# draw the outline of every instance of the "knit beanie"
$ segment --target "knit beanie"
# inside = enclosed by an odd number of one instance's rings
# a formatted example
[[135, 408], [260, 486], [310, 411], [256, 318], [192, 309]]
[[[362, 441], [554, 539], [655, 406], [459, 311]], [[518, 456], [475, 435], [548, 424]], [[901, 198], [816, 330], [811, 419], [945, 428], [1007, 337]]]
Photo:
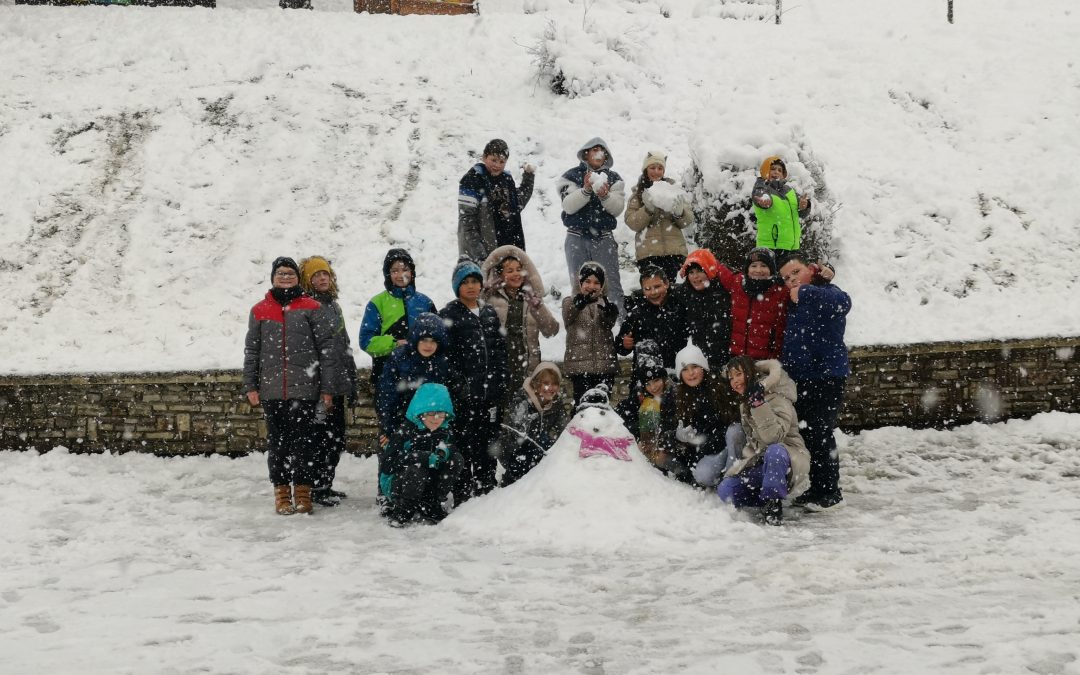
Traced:
[[415, 278], [415, 264], [413, 259], [406, 249], [394, 248], [388, 251], [384, 258], [383, 265], [384, 286], [387, 290], [391, 290], [394, 286], [390, 278], [390, 269], [395, 262], [403, 262], [409, 267]]
[[772, 276], [776, 276], [778, 272], [776, 258], [774, 252], [770, 249], [763, 247], [757, 247], [749, 251], [744, 269], [744, 273], [749, 276], [748, 272], [750, 264], [754, 262], [760, 262], [767, 265]]
[[300, 284], [304, 290], [310, 294], [315, 292], [311, 282], [312, 277], [318, 272], [325, 272], [329, 274], [330, 278], [330, 287], [327, 294], [336, 299], [338, 296], [338, 290], [336, 282], [336, 276], [329, 262], [326, 258], [319, 256], [312, 256], [302, 260], [300, 264]]
[[659, 355], [646, 352], [638, 353], [633, 373], [635, 382], [643, 388], [647, 383], [655, 379], [662, 378], [666, 378], [668, 374], [666, 369], [664, 368], [662, 359]]
[[676, 354], [676, 372], [680, 375], [687, 366], [696, 365], [707, 371], [709, 370], [708, 362], [701, 349], [692, 343], [692, 341], [688, 341], [687, 345]]
[[649, 151], [642, 165], [642, 169], [643, 171], [653, 164], [658, 164], [666, 168], [666, 156], [660, 151], [652, 150], [654, 151]]
[[760, 167], [760, 177], [767, 180], [769, 177], [769, 171], [773, 164], [778, 164], [783, 168], [785, 179], [787, 176], [787, 172], [786, 165], [779, 156], [768, 156], [762, 163]]
[[591, 276], [595, 276], [602, 287], [605, 282], [605, 271], [603, 267], [600, 263], [593, 261], [587, 261], [580, 267], [578, 276], [579, 284]]
[[299, 275], [299, 269], [296, 262], [292, 258], [285, 256], [281, 256], [273, 260], [271, 274], [271, 281], [273, 281], [273, 277], [278, 268], [283, 267], [287, 267], [291, 269]]
[[452, 277], [452, 286], [455, 297], [459, 295], [459, 288], [466, 278], [474, 275], [482, 284], [483, 278], [481, 268], [467, 255], [461, 255], [454, 269]]

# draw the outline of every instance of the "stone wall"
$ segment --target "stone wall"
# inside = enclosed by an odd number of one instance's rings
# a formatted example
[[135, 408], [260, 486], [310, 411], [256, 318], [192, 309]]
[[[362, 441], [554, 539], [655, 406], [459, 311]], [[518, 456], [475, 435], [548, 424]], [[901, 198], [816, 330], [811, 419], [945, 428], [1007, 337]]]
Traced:
[[[253, 410], [241, 395], [239, 370], [210, 372], [16, 377], [0, 375], [0, 449], [48, 449], [60, 445], [76, 451], [142, 451], [160, 454], [239, 454], [264, 447], [266, 429], [259, 410]], [[849, 379], [840, 427], [849, 431], [883, 426], [940, 427], [975, 421], [1022, 417], [1049, 410], [1080, 412], [1080, 337], [999, 342], [941, 343], [892, 347], [861, 347], [851, 350], [853, 374]], [[350, 451], [363, 452], [371, 448], [377, 431], [366, 372], [360, 376], [363, 388], [358, 406], [348, 412]], [[622, 377], [614, 401], [626, 393], [626, 377]]]

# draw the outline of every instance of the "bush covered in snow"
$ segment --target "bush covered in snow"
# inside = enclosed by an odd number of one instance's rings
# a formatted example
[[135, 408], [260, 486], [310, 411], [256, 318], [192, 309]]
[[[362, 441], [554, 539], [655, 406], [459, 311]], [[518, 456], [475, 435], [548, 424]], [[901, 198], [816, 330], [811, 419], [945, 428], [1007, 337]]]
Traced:
[[620, 32], [610, 31], [593, 22], [584, 21], [583, 26], [560, 24], [552, 20], [548, 24], [539, 42], [529, 50], [538, 70], [538, 78], [554, 93], [572, 98], [583, 97], [601, 90], [632, 89], [642, 82], [657, 82], [656, 77], [649, 73], [636, 62], [636, 55], [642, 48], [633, 29]]

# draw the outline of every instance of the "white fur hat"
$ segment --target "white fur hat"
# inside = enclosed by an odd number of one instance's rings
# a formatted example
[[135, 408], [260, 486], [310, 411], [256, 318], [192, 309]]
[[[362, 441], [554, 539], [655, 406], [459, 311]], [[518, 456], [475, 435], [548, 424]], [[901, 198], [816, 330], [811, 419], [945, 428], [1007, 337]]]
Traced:
[[677, 353], [675, 361], [676, 365], [676, 373], [681, 374], [684, 369], [690, 365], [695, 365], [699, 366], [707, 371], [709, 368], [708, 362], [701, 349], [693, 344], [692, 340], [688, 340], [687, 346], [682, 349]]

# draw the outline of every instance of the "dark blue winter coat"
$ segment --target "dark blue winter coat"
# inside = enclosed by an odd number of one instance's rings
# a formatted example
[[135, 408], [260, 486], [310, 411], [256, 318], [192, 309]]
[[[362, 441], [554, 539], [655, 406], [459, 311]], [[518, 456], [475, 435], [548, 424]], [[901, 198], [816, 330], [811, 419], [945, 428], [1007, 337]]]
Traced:
[[789, 302], [781, 360], [784, 370], [797, 382], [833, 378], [844, 378], [850, 374], [848, 354], [844, 341], [847, 315], [851, 308], [851, 300], [847, 293], [832, 284], [818, 285], [808, 284], [799, 287], [798, 303]]
[[[430, 382], [448, 385], [450, 378], [446, 328], [442, 319], [434, 313], [422, 313], [417, 317], [409, 331], [408, 344], [397, 347], [387, 361], [379, 379], [376, 394], [376, 410], [381, 431], [389, 436], [396, 433], [405, 419], [405, 412], [411, 401], [414, 393], [422, 384]], [[423, 337], [431, 337], [440, 345], [435, 354], [427, 358], [421, 356], [417, 350], [417, 344]]]
[[439, 313], [446, 324], [448, 337], [448, 354], [451, 372], [455, 374], [455, 383], [451, 390], [456, 403], [472, 405], [499, 402], [504, 396], [508, 381], [506, 340], [496, 310], [490, 305], [482, 304], [478, 316], [471, 311], [458, 299], [447, 304]]

